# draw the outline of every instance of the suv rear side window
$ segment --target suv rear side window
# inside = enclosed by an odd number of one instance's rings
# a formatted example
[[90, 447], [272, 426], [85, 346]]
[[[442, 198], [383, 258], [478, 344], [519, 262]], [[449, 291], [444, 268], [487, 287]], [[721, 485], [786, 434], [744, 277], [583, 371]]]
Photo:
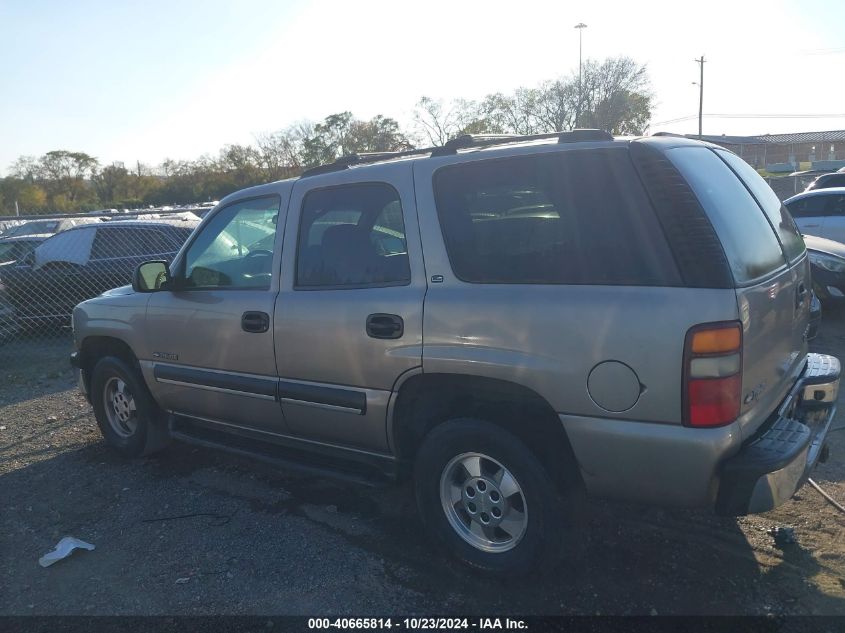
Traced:
[[666, 241], [626, 150], [622, 149], [560, 152], [530, 156], [474, 162], [444, 167], [435, 174], [434, 191], [438, 213], [453, 271], [460, 280], [476, 283], [630, 285], [680, 285], [680, 279]]
[[300, 288], [324, 288], [373, 287], [410, 284], [410, 271], [402, 212], [399, 194], [392, 186], [382, 183], [363, 183], [315, 190], [306, 194], [302, 208], [297, 259], [296, 286]]
[[766, 216], [748, 190], [729, 167], [710, 149], [703, 147], [684, 147], [667, 150], [666, 155], [683, 175], [695, 193], [718, 234], [737, 284], [744, 284], [772, 273], [786, 264], [780, 244]]
[[779, 237], [785, 253], [790, 261], [794, 261], [802, 255], [805, 251], [804, 243], [792, 217], [789, 212], [771, 188], [749, 164], [734, 154], [726, 151], [718, 150], [717, 152], [728, 164], [745, 184], [763, 209]]

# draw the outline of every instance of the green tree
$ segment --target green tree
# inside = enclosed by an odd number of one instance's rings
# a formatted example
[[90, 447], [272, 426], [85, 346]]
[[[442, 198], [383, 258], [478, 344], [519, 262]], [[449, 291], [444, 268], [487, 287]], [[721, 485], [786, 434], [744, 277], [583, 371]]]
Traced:
[[353, 121], [353, 114], [349, 111], [330, 115], [321, 122], [315, 125], [313, 129], [313, 134], [303, 140], [303, 165], [309, 167], [332, 162], [341, 156], [351, 153], [349, 143], [349, 136]]
[[80, 209], [87, 202], [97, 202], [96, 193], [87, 181], [97, 172], [98, 162], [94, 157], [82, 152], [72, 152], [64, 150], [54, 150], [47, 153], [38, 159], [37, 176], [42, 183], [49, 197], [50, 205], [59, 210], [68, 211]]
[[379, 115], [368, 121], [358, 121], [354, 120], [350, 123], [346, 141], [347, 145], [345, 149], [351, 153], [403, 151], [412, 148], [411, 143], [401, 130], [398, 122], [391, 118]]
[[124, 168], [122, 164], [114, 164], [105, 167], [92, 176], [92, 181], [100, 201], [105, 204], [110, 204], [125, 196], [128, 188], [127, 182], [131, 177], [128, 171]]

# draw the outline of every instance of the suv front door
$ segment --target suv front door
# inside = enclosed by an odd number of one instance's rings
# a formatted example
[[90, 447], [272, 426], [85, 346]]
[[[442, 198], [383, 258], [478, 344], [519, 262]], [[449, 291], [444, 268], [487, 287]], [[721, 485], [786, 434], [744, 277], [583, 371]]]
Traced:
[[356, 169], [320, 178], [319, 184], [305, 177], [294, 185], [282, 264], [283, 284], [276, 303], [275, 342], [280, 379], [280, 396], [285, 418], [293, 434], [314, 441], [382, 453], [388, 452], [386, 421], [391, 394], [400, 376], [421, 367], [422, 347], [422, 308], [426, 285], [416, 215], [411, 165], [401, 163], [379, 166], [376, 180], [362, 183]]
[[151, 294], [145, 322], [149, 356], [144, 364], [149, 383], [154, 386], [156, 398], [165, 409], [215, 423], [273, 433], [285, 433], [284, 419], [276, 398], [276, 370], [271, 322], [278, 285], [279, 248], [287, 200], [275, 194], [232, 202], [216, 211], [196, 232], [173, 266], [173, 288]]

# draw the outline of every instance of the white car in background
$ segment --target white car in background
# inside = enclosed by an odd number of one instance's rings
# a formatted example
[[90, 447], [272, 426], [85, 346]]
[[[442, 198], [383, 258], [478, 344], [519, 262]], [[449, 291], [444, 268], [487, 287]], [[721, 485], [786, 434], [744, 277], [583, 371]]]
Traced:
[[803, 192], [783, 201], [795, 220], [802, 234], [818, 236], [839, 242], [845, 243], [845, 187], [833, 187]]

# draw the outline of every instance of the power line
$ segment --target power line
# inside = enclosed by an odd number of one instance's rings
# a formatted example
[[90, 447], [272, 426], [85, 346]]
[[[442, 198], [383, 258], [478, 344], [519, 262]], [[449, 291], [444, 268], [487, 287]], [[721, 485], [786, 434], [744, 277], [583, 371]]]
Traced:
[[[709, 114], [705, 113], [703, 117], [719, 118], [758, 119], [774, 119], [778, 118], [791, 119], [816, 119], [839, 118], [845, 118], [845, 113], [834, 113], [828, 114], [824, 113], [810, 114], [774, 114], [770, 113], [764, 114], [738, 114], [716, 113]], [[663, 125], [681, 122], [691, 120], [697, 118], [698, 114], [694, 114], [654, 123], [651, 125]]]
[[799, 55], [819, 55], [838, 54], [845, 53], [845, 47], [838, 47], [834, 48], [830, 48], [814, 49], [803, 50], [798, 52]]
[[845, 113], [821, 113], [817, 114], [714, 114], [704, 115], [716, 118], [795, 118], [802, 119], [825, 118], [841, 118], [845, 117]]

